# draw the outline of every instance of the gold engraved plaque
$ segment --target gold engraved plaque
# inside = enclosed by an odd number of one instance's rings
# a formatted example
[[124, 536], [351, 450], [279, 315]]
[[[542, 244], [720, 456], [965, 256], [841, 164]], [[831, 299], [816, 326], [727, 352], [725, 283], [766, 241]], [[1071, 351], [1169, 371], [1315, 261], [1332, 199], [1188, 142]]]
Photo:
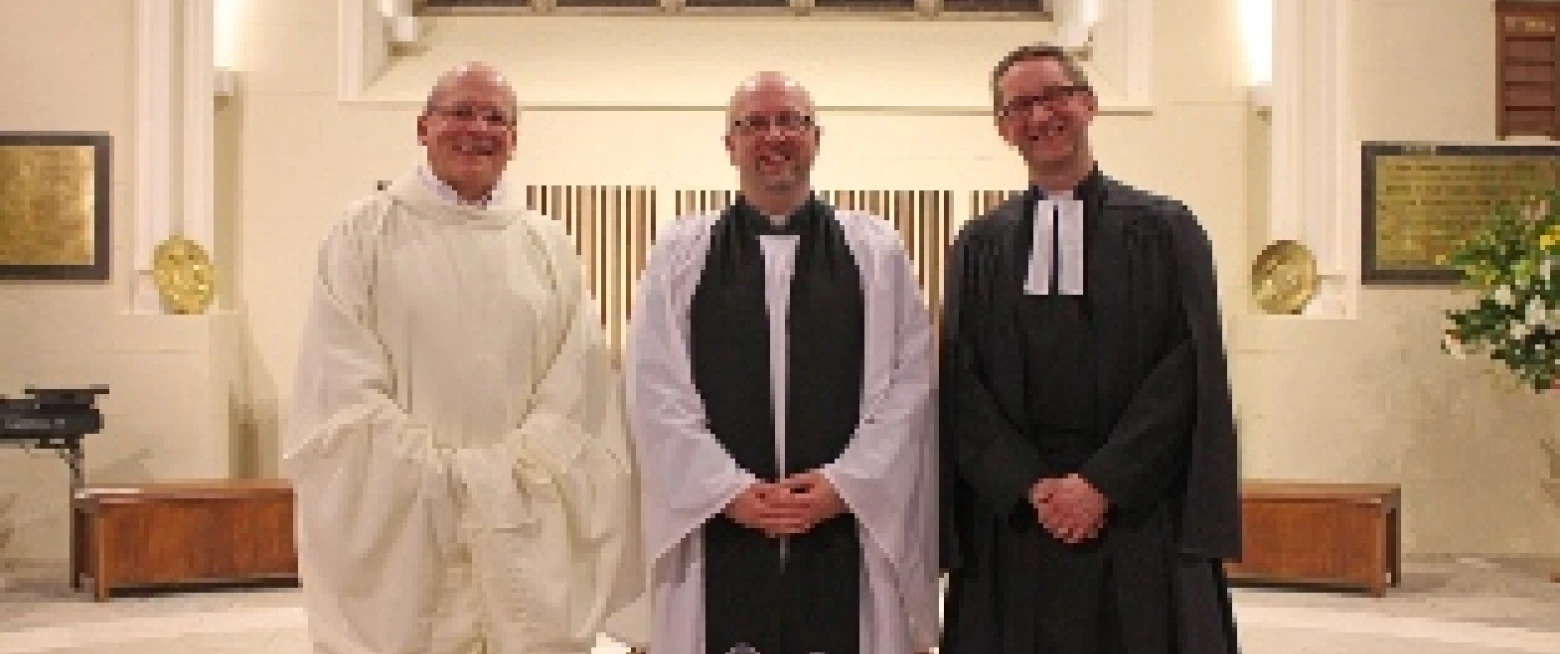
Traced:
[[1252, 267], [1252, 292], [1257, 303], [1264, 312], [1271, 314], [1299, 314], [1315, 294], [1318, 279], [1316, 260], [1310, 251], [1301, 243], [1290, 240], [1280, 240], [1271, 244], [1257, 257]]
[[31, 279], [106, 279], [108, 251], [108, 175], [107, 135], [0, 133], [0, 277]]
[[1456, 283], [1460, 275], [1446, 264], [1446, 258], [1465, 240], [1480, 230], [1501, 205], [1519, 202], [1536, 192], [1560, 186], [1560, 146], [1538, 145], [1366, 144], [1363, 151], [1362, 280], [1366, 283]]

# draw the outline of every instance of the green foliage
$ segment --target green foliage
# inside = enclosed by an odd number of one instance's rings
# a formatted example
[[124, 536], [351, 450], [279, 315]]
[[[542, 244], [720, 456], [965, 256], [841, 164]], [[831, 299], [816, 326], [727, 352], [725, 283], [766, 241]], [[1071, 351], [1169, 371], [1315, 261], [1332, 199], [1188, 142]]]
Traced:
[[1452, 355], [1483, 354], [1507, 366], [1522, 384], [1541, 392], [1555, 387], [1560, 376], [1560, 188], [1533, 196], [1520, 206], [1504, 205], [1494, 213], [1486, 229], [1466, 241], [1448, 258], [1448, 264], [1461, 272], [1467, 285], [1479, 292], [1473, 306], [1446, 313], [1450, 321], [1441, 347]]

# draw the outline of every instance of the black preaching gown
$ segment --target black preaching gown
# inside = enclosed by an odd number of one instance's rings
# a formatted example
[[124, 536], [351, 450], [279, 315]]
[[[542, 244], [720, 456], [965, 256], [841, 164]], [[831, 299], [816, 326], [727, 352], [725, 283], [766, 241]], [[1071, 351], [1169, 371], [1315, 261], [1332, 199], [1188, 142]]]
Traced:
[[[834, 462], [849, 444], [859, 422], [864, 350], [864, 306], [859, 268], [831, 208], [814, 197], [778, 228], [740, 197], [714, 226], [713, 238], [690, 311], [690, 352], [694, 381], [704, 405], [711, 432], [741, 467], [768, 482]], [[856, 654], [859, 649], [861, 550], [855, 518], [847, 513], [823, 522], [804, 534], [783, 539], [769, 538], [718, 513], [704, 527], [706, 652], [724, 654], [742, 642], [765, 654]], [[778, 470], [770, 376], [769, 318], [766, 305], [765, 270], [759, 235], [792, 234], [799, 235], [787, 323], [786, 470]]]
[[[1233, 425], [1209, 245], [1194, 217], [1180, 204], [1127, 187], [1094, 171], [1075, 192], [1085, 205], [1085, 295], [1026, 295], [1023, 289], [1035, 229], [1051, 229], [1049, 221], [1035, 222], [1033, 191], [1014, 199], [966, 226], [955, 245], [945, 298], [943, 361], [944, 562], [949, 574], [943, 654], [1221, 654], [1236, 651], [1236, 640], [1220, 558], [1238, 554], [1239, 528]], [[1106, 525], [1098, 538], [1073, 546], [1054, 539], [1040, 524], [1026, 494], [1036, 480], [1072, 473], [1085, 477], [1111, 501]]]

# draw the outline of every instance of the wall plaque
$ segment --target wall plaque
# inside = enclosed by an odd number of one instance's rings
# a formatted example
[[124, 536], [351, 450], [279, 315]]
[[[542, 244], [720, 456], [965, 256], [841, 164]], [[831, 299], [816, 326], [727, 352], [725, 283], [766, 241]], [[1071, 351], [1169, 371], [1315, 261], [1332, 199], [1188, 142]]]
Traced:
[[1364, 142], [1362, 149], [1362, 282], [1366, 284], [1455, 284], [1461, 276], [1445, 262], [1459, 243], [1480, 230], [1499, 205], [1506, 203], [1519, 203], [1536, 192], [1560, 186], [1560, 145], [1485, 145]]
[[24, 279], [107, 280], [109, 275], [110, 136], [103, 133], [56, 133], [12, 132], [0, 134], [0, 279]]

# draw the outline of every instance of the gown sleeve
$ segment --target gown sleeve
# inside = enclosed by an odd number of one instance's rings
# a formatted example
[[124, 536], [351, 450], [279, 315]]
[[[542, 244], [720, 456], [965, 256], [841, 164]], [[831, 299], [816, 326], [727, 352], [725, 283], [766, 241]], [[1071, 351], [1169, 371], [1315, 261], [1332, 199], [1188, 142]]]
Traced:
[[951, 463], [959, 480], [990, 504], [1005, 513], [1027, 506], [1029, 489], [1041, 478], [1044, 469], [1039, 455], [1000, 407], [993, 393], [992, 383], [980, 364], [978, 324], [992, 309], [990, 302], [996, 267], [1002, 265], [995, 252], [986, 251], [983, 235], [977, 232], [984, 226], [978, 223], [967, 226], [954, 245], [951, 264], [945, 284], [941, 364], [943, 416], [944, 467]]
[[874, 216], [853, 216], [866, 232], [867, 255], [857, 260], [869, 262], [863, 276], [867, 298], [867, 361], [874, 363], [865, 369], [860, 422], [845, 451], [834, 461], [820, 470], [832, 482], [868, 537], [891, 561], [915, 642], [924, 649], [934, 645], [938, 631], [937, 600], [937, 474], [932, 337], [929, 317], [909, 262], [892, 227]]
[[1170, 492], [1182, 493], [1181, 549], [1225, 558], [1237, 554], [1240, 542], [1238, 476], [1232, 407], [1212, 251], [1207, 235], [1190, 211], [1176, 203], [1161, 210], [1169, 236], [1169, 247], [1178, 293], [1174, 344], [1151, 370], [1126, 407], [1104, 445], [1079, 471], [1118, 507], [1129, 511], [1153, 505]]
[[435, 609], [439, 553], [452, 537], [450, 521], [443, 517], [455, 513], [447, 452], [437, 451], [430, 427], [411, 418], [393, 399], [393, 378], [388, 354], [375, 332], [372, 310], [374, 247], [371, 235], [382, 214], [371, 202], [353, 211], [328, 234], [319, 252], [285, 434], [282, 467], [296, 494], [296, 531], [299, 559], [314, 638], [334, 643], [349, 643], [374, 651], [397, 652], [427, 647], [426, 616]]
[[692, 296], [701, 274], [711, 217], [688, 217], [678, 220], [653, 248], [638, 287], [629, 328], [626, 367], [629, 412], [633, 435], [642, 467], [647, 558], [652, 568], [747, 487], [758, 481], [756, 476], [740, 467], [708, 429], [704, 407], [693, 380], [690, 358], [688, 314]]

